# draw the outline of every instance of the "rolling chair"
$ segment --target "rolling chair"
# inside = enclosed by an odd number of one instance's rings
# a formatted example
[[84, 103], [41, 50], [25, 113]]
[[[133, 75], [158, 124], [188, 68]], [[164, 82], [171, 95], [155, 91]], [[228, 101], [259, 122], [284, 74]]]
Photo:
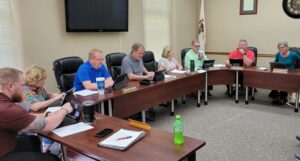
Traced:
[[[300, 48], [298, 47], [290, 47], [289, 50], [292, 51], [296, 52], [299, 56], [300, 54]], [[300, 68], [300, 61], [297, 61], [295, 67], [296, 68]]]
[[110, 74], [114, 80], [121, 74], [121, 70], [122, 62], [123, 58], [127, 55], [125, 53], [121, 53], [117, 52], [115, 53], [111, 53], [105, 56], [106, 62], [107, 67]]
[[143, 58], [144, 67], [149, 71], [150, 71], [154, 72], [158, 70], [158, 64], [155, 60], [155, 59], [154, 55], [152, 51], [145, 51], [142, 60]]
[[77, 71], [80, 65], [83, 64], [83, 60], [79, 57], [73, 56], [75, 57], [67, 57], [58, 59], [53, 62], [53, 68], [54, 72], [58, 87], [60, 91], [61, 92], [65, 92], [73, 88], [73, 82]]
[[184, 62], [185, 56], [188, 51], [192, 49], [190, 48], [185, 48], [181, 50], [181, 60], [183, 68], [184, 68], [184, 64], [185, 66]]

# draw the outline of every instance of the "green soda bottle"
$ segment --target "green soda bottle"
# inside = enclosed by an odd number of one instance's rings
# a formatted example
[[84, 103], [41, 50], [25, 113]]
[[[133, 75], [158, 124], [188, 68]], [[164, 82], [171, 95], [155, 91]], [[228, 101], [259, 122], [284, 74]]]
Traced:
[[176, 119], [173, 126], [174, 128], [174, 144], [182, 144], [184, 143], [183, 132], [183, 126], [184, 126], [180, 115], [176, 115]]

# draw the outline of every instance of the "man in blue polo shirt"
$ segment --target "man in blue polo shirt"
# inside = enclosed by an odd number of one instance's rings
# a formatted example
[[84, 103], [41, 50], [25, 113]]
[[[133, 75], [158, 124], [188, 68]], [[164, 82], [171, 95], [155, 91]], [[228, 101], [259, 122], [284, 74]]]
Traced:
[[76, 91], [79, 91], [84, 89], [93, 90], [97, 90], [96, 79], [98, 77], [105, 77], [105, 88], [110, 87], [112, 86], [114, 82], [111, 77], [106, 68], [103, 64], [104, 58], [103, 53], [101, 50], [97, 49], [92, 49], [89, 53], [89, 60], [85, 63], [80, 66], [75, 77], [73, 86], [74, 86]]

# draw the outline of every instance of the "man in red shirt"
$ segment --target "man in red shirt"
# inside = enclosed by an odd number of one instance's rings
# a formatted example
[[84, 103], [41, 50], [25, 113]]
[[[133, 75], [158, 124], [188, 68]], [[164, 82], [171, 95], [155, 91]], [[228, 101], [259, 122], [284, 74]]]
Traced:
[[14, 152], [18, 132], [27, 133], [31, 133], [50, 132], [55, 128], [61, 123], [65, 116], [73, 110], [69, 102], [64, 104], [61, 109], [45, 118], [43, 114], [39, 114], [33, 115], [24, 110], [20, 105], [16, 104], [22, 101], [22, 95], [23, 91], [24, 79], [21, 71], [11, 68], [0, 68], [0, 161], [16, 161], [20, 160], [41, 161], [59, 161], [59, 159], [53, 155], [36, 152]]
[[251, 67], [253, 64], [255, 60], [255, 56], [254, 52], [248, 49], [248, 45], [246, 40], [242, 39], [239, 42], [239, 47], [231, 52], [228, 57], [226, 61], [226, 65], [229, 66], [230, 66], [229, 58], [230, 59], [243, 59], [244, 68], [245, 67]]

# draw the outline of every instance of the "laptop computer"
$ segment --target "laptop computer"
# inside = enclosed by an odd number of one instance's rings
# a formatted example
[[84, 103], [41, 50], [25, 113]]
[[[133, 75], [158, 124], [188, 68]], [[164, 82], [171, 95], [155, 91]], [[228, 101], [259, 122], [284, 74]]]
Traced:
[[214, 65], [215, 60], [214, 59], [212, 60], [204, 60], [203, 63], [203, 67], [201, 68], [206, 69], [210, 67], [213, 67]]
[[286, 67], [287, 69], [286, 64], [277, 62], [270, 62], [270, 68], [272, 72], [274, 68], [281, 69], [286, 69]]
[[155, 71], [154, 78], [153, 76], [153, 81], [159, 81], [164, 80], [165, 77], [164, 76], [165, 70], [161, 70], [159, 71]]
[[243, 59], [229, 59], [229, 61], [232, 66], [241, 67], [243, 66]]

